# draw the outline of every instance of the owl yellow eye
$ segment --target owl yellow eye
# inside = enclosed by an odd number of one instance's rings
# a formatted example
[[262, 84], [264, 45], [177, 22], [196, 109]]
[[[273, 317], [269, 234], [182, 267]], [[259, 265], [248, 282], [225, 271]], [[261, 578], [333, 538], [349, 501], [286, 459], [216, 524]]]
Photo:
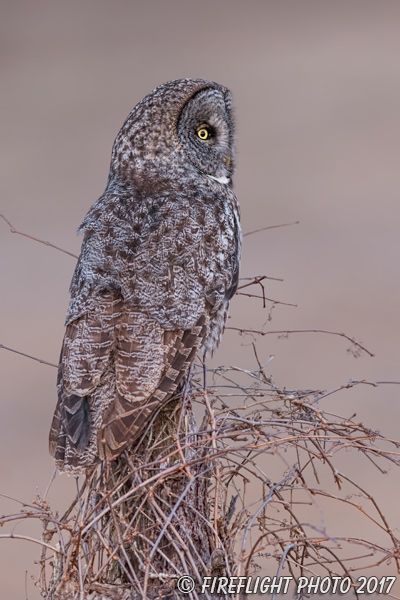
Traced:
[[197, 131], [197, 135], [201, 140], [205, 140], [209, 137], [210, 133], [209, 133], [208, 129], [203, 127], [198, 130]]
[[203, 123], [199, 124], [196, 129], [196, 133], [197, 137], [201, 139], [203, 141], [207, 140], [213, 137], [215, 133], [215, 132], [214, 128], [204, 121]]

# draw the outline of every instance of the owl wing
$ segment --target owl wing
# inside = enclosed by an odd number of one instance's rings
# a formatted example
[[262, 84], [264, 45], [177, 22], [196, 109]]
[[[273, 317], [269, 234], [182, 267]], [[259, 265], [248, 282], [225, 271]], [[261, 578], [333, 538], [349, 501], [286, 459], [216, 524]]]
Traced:
[[58, 400], [50, 431], [50, 453], [55, 457], [57, 464], [62, 469], [66, 463], [77, 468], [85, 455], [89, 450], [88, 460], [93, 452], [93, 419], [96, 407], [93, 403], [93, 397], [109, 367], [114, 341], [114, 322], [118, 312], [119, 301], [111, 296], [102, 298], [97, 304], [97, 310], [85, 313], [67, 325], [60, 356], [57, 385], [58, 391]]
[[207, 317], [203, 314], [194, 327], [188, 329], [166, 330], [142, 311], [133, 309], [117, 294], [105, 294], [98, 303], [96, 310], [83, 315], [68, 324], [66, 330], [60, 359], [58, 389], [58, 402], [50, 432], [50, 452], [55, 457], [58, 468], [62, 470], [80, 470], [95, 462], [98, 456], [113, 458], [140, 435], [144, 424], [149, 421], [158, 408], [171, 397], [205, 339], [207, 332]]
[[[118, 342], [120, 350], [116, 356], [116, 383], [117, 391], [115, 399], [109, 407], [104, 416], [100, 453], [102, 457], [115, 458], [124, 448], [135, 440], [143, 431], [143, 426], [150, 421], [152, 417], [157, 411], [174, 393], [193, 361], [197, 352], [203, 344], [208, 330], [208, 320], [206, 315], [202, 315], [195, 326], [188, 330], [162, 330], [158, 342], [162, 350], [162, 358], [157, 364], [157, 377], [146, 381], [148, 389], [147, 397], [140, 399], [140, 393], [136, 353], [146, 351], [146, 346], [129, 335], [129, 327], [135, 327], [135, 319], [128, 315], [126, 333], [120, 336]], [[154, 327], [154, 321], [145, 316], [146, 321]], [[153, 361], [153, 351], [148, 357]], [[137, 391], [136, 395], [133, 391], [136, 387]]]

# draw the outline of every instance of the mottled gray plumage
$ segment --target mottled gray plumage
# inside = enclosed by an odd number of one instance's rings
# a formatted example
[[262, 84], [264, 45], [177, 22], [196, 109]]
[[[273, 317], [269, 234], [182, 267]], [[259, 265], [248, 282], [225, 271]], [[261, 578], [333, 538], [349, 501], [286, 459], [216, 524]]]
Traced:
[[216, 83], [202, 80], [182, 79], [161, 85], [143, 99], [128, 116], [114, 143], [108, 183], [105, 192], [89, 211], [79, 229], [84, 235], [82, 248], [70, 288], [71, 298], [66, 319], [66, 330], [60, 360], [58, 386], [59, 397], [50, 433], [50, 450], [60, 470], [81, 471], [101, 458], [113, 458], [138, 437], [159, 407], [171, 398], [198, 352], [210, 352], [218, 345], [226, 320], [229, 302], [237, 287], [241, 240], [238, 203], [232, 189], [231, 177], [234, 169], [234, 127], [229, 90]]

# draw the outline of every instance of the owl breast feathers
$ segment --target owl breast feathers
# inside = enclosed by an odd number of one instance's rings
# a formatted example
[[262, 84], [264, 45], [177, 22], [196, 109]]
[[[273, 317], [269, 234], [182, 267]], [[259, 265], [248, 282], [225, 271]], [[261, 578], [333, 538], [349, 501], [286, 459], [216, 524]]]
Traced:
[[60, 471], [81, 472], [101, 459], [113, 459], [140, 436], [162, 405], [172, 398], [198, 352], [211, 352], [218, 345], [225, 324], [230, 300], [237, 288], [241, 241], [238, 204], [230, 183], [234, 168], [234, 127], [229, 90], [216, 83], [202, 80], [184, 79], [162, 84], [142, 100], [128, 116], [114, 143], [106, 191], [90, 209], [79, 229], [85, 236], [70, 288], [71, 298], [66, 319], [66, 330], [61, 352], [58, 376], [58, 401], [50, 432], [50, 450]]

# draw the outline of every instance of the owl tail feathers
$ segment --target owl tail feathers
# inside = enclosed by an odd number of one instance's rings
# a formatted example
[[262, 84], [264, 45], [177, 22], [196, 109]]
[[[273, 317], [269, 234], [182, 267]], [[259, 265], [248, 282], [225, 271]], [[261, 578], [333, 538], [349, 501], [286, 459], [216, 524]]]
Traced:
[[49, 440], [49, 446], [50, 454], [54, 457], [57, 469], [60, 471], [79, 474], [96, 463], [96, 448], [92, 448], [93, 444], [90, 444], [91, 432], [88, 404], [87, 398], [78, 396], [73, 394], [69, 395], [63, 394], [63, 402], [58, 402], [51, 425]]
[[151, 422], [152, 418], [160, 405], [160, 401], [154, 398], [149, 400], [144, 406], [142, 401], [132, 402], [127, 400], [117, 392], [116, 397], [109, 411], [105, 414], [104, 419], [102, 433], [102, 438], [99, 444], [99, 451], [101, 459], [107, 459], [111, 460], [117, 457], [124, 449], [135, 441], [143, 432], [143, 427]]

